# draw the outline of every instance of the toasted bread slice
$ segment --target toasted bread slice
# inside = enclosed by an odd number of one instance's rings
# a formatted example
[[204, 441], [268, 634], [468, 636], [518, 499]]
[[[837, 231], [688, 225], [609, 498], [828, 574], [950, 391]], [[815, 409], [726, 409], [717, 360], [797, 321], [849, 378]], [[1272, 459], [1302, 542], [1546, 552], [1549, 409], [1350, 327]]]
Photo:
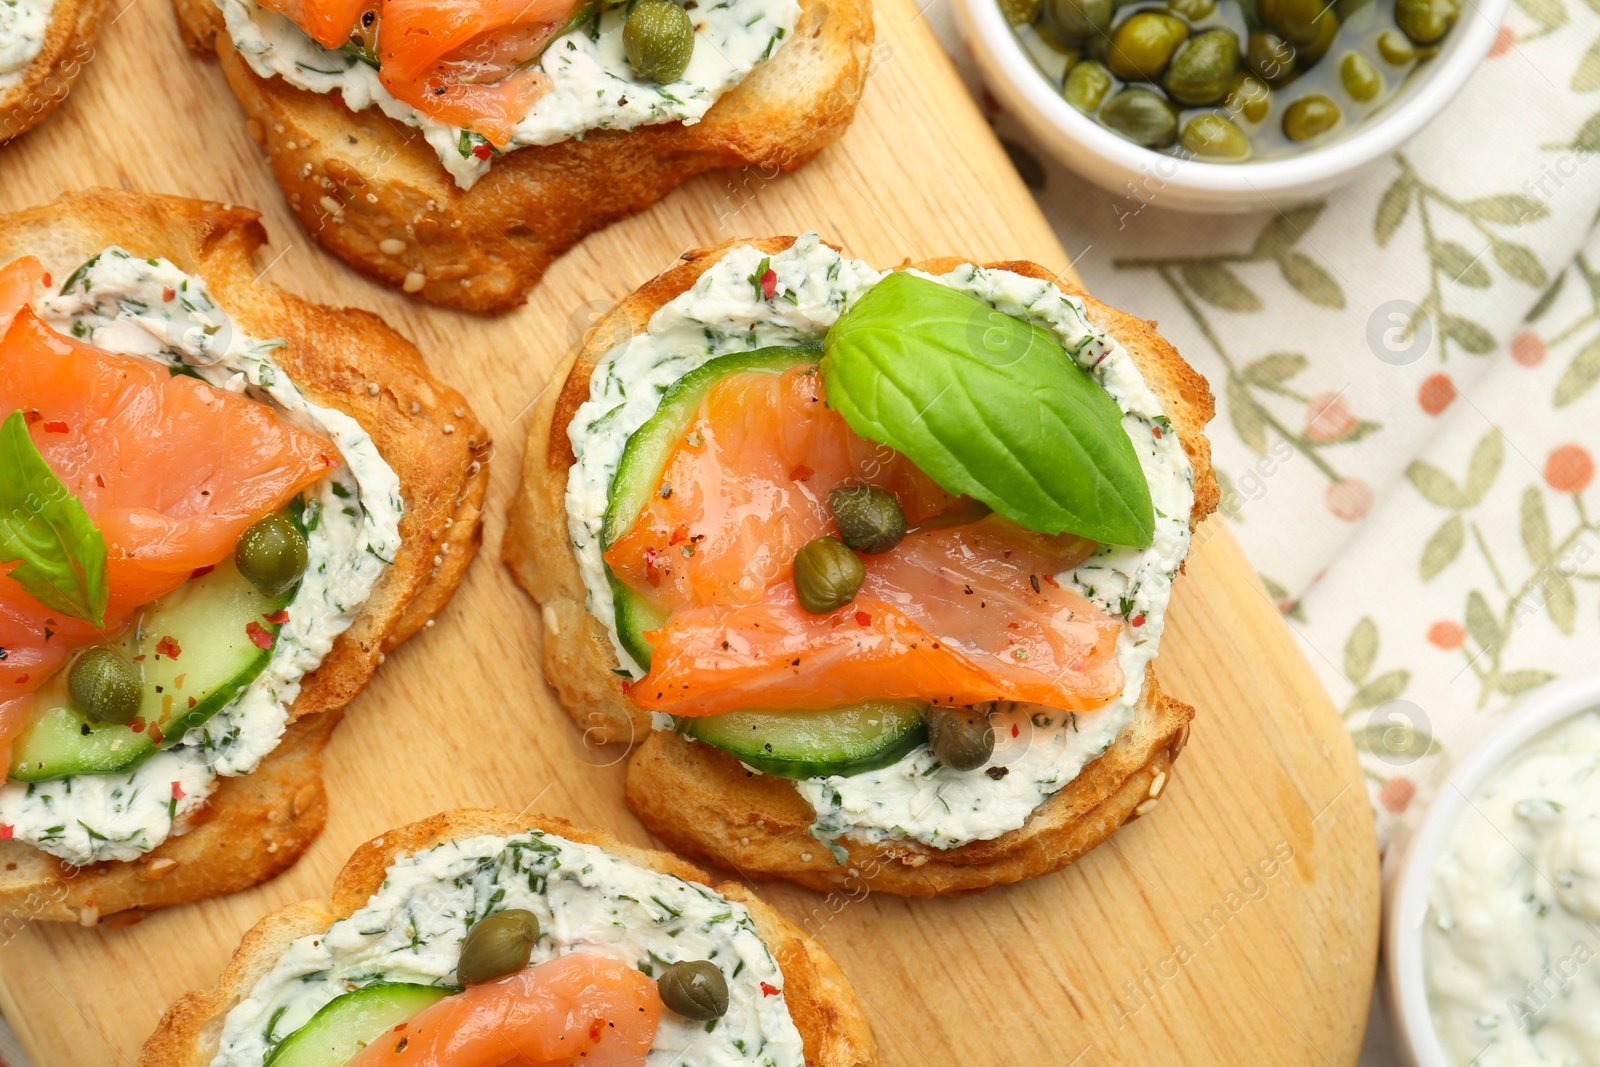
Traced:
[[201, 201], [100, 189], [66, 195], [48, 205], [0, 217], [0, 263], [31, 254], [60, 278], [110, 244], [169, 261], [204, 280], [216, 301], [248, 335], [287, 341], [273, 356], [311, 401], [349, 414], [365, 428], [399, 479], [405, 507], [401, 550], [354, 622], [315, 671], [306, 676], [283, 741], [250, 776], [222, 779], [198, 825], [133, 862], [108, 862], [77, 869], [20, 841], [0, 841], [0, 916], [92, 922], [132, 908], [145, 910], [237, 891], [273, 876], [293, 864], [323, 827], [326, 812], [319, 753], [345, 705], [363, 689], [385, 654], [428, 622], [452, 596], [481, 540], [480, 519], [487, 482], [488, 437], [460, 394], [432, 378], [415, 346], [367, 312], [316, 306], [258, 281], [250, 256], [267, 239], [254, 211]]
[[759, 935], [777, 960], [784, 977], [784, 997], [803, 1042], [807, 1067], [867, 1067], [876, 1062], [874, 1040], [852, 988], [827, 951], [744, 886], [736, 883], [713, 884], [707, 874], [672, 854], [625, 845], [604, 831], [580, 829], [560, 818], [483, 810], [458, 810], [440, 814], [384, 834], [360, 847], [335, 879], [331, 901], [298, 903], [264, 918], [246, 934], [214, 990], [184, 995], [169, 1009], [142, 1050], [138, 1067], [205, 1067], [217, 1052], [224, 1017], [274, 965], [294, 939], [326, 930], [331, 923], [358, 910], [382, 885], [387, 867], [398, 858], [450, 840], [482, 835], [508, 836], [534, 829], [602, 848], [637, 865], [706, 885], [749, 909]]
[[[589, 381], [598, 361], [615, 343], [646, 329], [653, 312], [688, 289], [727, 249], [748, 243], [772, 255], [794, 242], [784, 237], [731, 243], [685, 255], [685, 262], [643, 285], [590, 333], [568, 362], [564, 389], [547, 397], [536, 412], [504, 544], [505, 561], [543, 610], [545, 675], [589, 741], [639, 743], [628, 768], [627, 800], [637, 815], [671, 847], [753, 877], [783, 877], [822, 890], [848, 885], [916, 896], [965, 893], [1054, 871], [1096, 846], [1125, 821], [1151, 810], [1173, 760], [1187, 741], [1193, 709], [1161, 693], [1151, 668], [1134, 721], [1109, 750], [1033, 813], [1025, 826], [994, 839], [942, 851], [910, 840], [871, 846], [842, 839], [850, 860], [841, 865], [808, 833], [814, 814], [789, 781], [747, 772], [733, 755], [651, 727], [649, 714], [626, 699], [614, 670], [618, 665], [605, 626], [585, 608], [585, 592], [570, 546], [564, 497], [568, 471], [575, 459], [566, 427], [589, 394]], [[1195, 470], [1192, 528], [1216, 508], [1218, 492], [1204, 430], [1215, 409], [1208, 385], [1155, 330], [1154, 325], [1106, 306], [1066, 284], [1063, 291], [1084, 297], [1091, 321], [1121, 341], [1160, 400]], [[987, 265], [1060, 284], [1055, 275], [1034, 263], [1002, 262]], [[967, 260], [948, 258], [914, 265], [933, 273], [945, 273]]]
[[631, 131], [591, 131], [582, 139], [508, 152], [468, 193], [460, 191], [417, 130], [388, 118], [375, 108], [355, 114], [335, 100], [256, 75], [239, 57], [212, 0], [173, 0], [190, 45], [217, 54], [230, 85], [248, 113], [250, 130], [269, 155], [277, 180], [310, 233], [349, 264], [427, 301], [470, 310], [498, 312], [521, 303], [555, 258], [587, 234], [647, 207], [690, 178], [712, 168], [751, 165], [769, 177], [800, 166], [842, 134], [865, 87], [874, 33], [869, 0], [803, 0], [796, 28], [775, 55], [719, 100], [697, 124], [644, 125]]
[[16, 80], [0, 90], [0, 144], [23, 134], [49, 116], [65, 99], [83, 68], [94, 56], [92, 41], [105, 6], [105, 0], [54, 0], [41, 49]]

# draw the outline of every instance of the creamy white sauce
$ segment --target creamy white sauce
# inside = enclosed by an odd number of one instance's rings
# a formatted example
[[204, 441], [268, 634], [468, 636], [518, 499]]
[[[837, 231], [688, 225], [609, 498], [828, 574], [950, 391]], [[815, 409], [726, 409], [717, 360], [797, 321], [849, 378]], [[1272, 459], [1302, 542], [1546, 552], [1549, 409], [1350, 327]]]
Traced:
[[210, 299], [203, 282], [164, 260], [144, 260], [113, 246], [34, 301], [34, 310], [54, 329], [114, 352], [184, 367], [216, 387], [271, 403], [285, 420], [328, 437], [339, 449], [342, 465], [304, 493], [309, 506], [320, 513], [307, 538], [308, 566], [264, 672], [236, 699], [172, 748], [157, 752], [129, 773], [79, 776], [43, 783], [8, 782], [0, 788], [0, 822], [11, 826], [14, 835], [74, 864], [134, 859], [184, 829], [215, 788], [217, 777], [249, 774], [278, 745], [304, 676], [316, 667], [351, 623], [400, 547], [399, 523], [403, 510], [398, 479], [359, 424], [344, 413], [310, 403], [270, 356], [283, 342], [254, 340], [235, 329], [229, 316]]
[[260, 1067], [269, 1050], [342, 993], [380, 981], [455, 986], [460, 945], [470, 925], [485, 915], [513, 908], [534, 912], [542, 930], [530, 962], [535, 965], [572, 952], [596, 953], [656, 975], [673, 962], [707, 959], [721, 968], [729, 989], [729, 1011], [713, 1025], [690, 1021], [664, 1010], [647, 1062], [654, 1067], [802, 1067], [805, 1052], [783, 996], [784, 977], [744, 906], [701, 886], [633, 864], [596, 847], [537, 832], [507, 838], [484, 836], [449, 842], [394, 861], [380, 890], [362, 908], [322, 933], [299, 938], [226, 1018], [214, 1067]]
[[1600, 711], [1590, 711], [1563, 723], [1518, 750], [1475, 791], [1452, 832], [1435, 869], [1423, 931], [1424, 963], [1433, 1019], [1440, 1040], [1454, 1064], [1481, 1067], [1595, 1067], [1600, 1064], [1600, 804]]
[[[516, 125], [506, 150], [581, 138], [588, 130], [623, 129], [674, 121], [697, 123], [722, 94], [742, 81], [754, 67], [774, 54], [793, 30], [799, 14], [799, 0], [695, 0], [689, 11], [697, 33], [689, 66], [678, 81], [664, 85], [636, 77], [624, 53], [621, 30], [627, 6], [615, 7], [552, 42], [534, 67], [551, 79], [551, 89], [537, 100], [531, 112]], [[473, 154], [484, 139], [425, 115], [388, 93], [373, 67], [342, 52], [326, 50], [287, 19], [252, 0], [216, 0], [238, 52], [261, 77], [278, 76], [296, 87], [323, 94], [338, 91], [353, 111], [375, 106], [392, 118], [419, 129], [460, 188], [468, 189], [489, 170], [492, 161]]]
[[[1105, 545], [1087, 562], [1057, 578], [1124, 621], [1143, 615], [1141, 626], [1124, 625], [1116, 652], [1127, 682], [1119, 699], [1093, 712], [1073, 715], [1034, 705], [1011, 704], [996, 714], [997, 750], [985, 767], [961, 773], [939, 763], [926, 745], [880, 771], [796, 782], [817, 816], [812, 833], [828, 843], [843, 835], [862, 841], [909, 838], [942, 848], [993, 838], [1023, 825], [1029, 815], [1111, 745], [1132, 720], [1147, 665], [1156, 653], [1173, 578], [1188, 549], [1194, 472], [1159, 403], [1123, 347], [1088, 323], [1080, 300], [1065, 296], [1055, 285], [1013, 273], [965, 265], [935, 280], [971, 293], [1007, 314], [1029, 321], [1052, 333], [1126, 412], [1123, 423], [1149, 482], [1157, 520], [1154, 544], [1145, 551]], [[602, 557], [601, 532], [609, 487], [628, 437], [651, 417], [668, 385], [714, 356], [796, 341], [819, 341], [839, 315], [883, 276], [862, 262], [844, 259], [809, 233], [769, 260], [778, 280], [774, 299], [762, 299], [749, 279], [764, 255], [750, 245], [734, 249], [652, 317], [648, 329], [602, 357], [590, 381], [590, 398], [576, 413], [568, 429], [577, 461], [569, 472], [566, 496], [570, 535], [591, 613], [605, 623], [620, 664], [636, 676], [644, 674], [617, 638], [614, 607]], [[670, 728], [671, 719], [657, 715], [657, 728]]]
[[19, 81], [23, 73], [41, 51], [55, 0], [0, 0], [0, 92]]

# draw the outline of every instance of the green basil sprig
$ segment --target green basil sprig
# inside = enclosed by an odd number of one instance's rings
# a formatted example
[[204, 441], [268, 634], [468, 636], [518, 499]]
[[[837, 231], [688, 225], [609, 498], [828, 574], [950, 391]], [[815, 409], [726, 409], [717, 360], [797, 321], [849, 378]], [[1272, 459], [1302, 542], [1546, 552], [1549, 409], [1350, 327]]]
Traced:
[[0, 564], [18, 563], [9, 575], [45, 607], [103, 627], [108, 594], [105, 572], [107, 552], [103, 534], [94, 526], [81, 503], [49, 467], [31, 440], [23, 412], [15, 411], [0, 426]]
[[828, 332], [821, 366], [828, 402], [858, 434], [899, 451], [948, 492], [972, 496], [1023, 527], [1050, 534], [1068, 532], [1107, 543], [1146, 548], [1154, 538], [1154, 518], [1150, 490], [1114, 400], [1045, 330], [1002, 313], [971, 295], [906, 272], [894, 272], [875, 285]]

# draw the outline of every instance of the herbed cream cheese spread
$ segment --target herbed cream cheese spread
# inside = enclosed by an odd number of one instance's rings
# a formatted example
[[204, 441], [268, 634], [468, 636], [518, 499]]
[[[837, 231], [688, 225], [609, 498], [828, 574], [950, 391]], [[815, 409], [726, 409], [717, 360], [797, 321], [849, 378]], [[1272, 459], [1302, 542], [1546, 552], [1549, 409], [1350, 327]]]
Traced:
[[452, 841], [397, 859], [388, 869], [381, 889], [360, 909], [322, 933], [299, 938], [226, 1017], [214, 1067], [260, 1067], [272, 1047], [306, 1023], [316, 1011], [345, 992], [381, 981], [454, 986], [461, 945], [469, 926], [486, 915], [513, 908], [529, 910], [538, 918], [541, 932], [530, 962], [535, 965], [572, 952], [591, 952], [623, 962], [656, 977], [670, 963], [708, 959], [722, 970], [730, 994], [727, 1014], [711, 1023], [691, 1021], [664, 1010], [647, 1062], [653, 1067], [803, 1067], [804, 1049], [783, 994], [783, 975], [745, 908], [706, 887], [633, 864], [598, 847], [535, 831], [508, 838], [488, 835]]
[[55, 0], [0, 0], [0, 90], [4, 90], [16, 82], [41, 51]]
[[[793, 30], [799, 15], [799, 0], [694, 0], [686, 6], [695, 25], [695, 44], [688, 68], [677, 81], [664, 85], [636, 77], [624, 53], [621, 29], [629, 6], [609, 7], [552, 42], [534, 66], [549, 78], [552, 85], [516, 127], [504, 150], [581, 138], [589, 130], [622, 129], [674, 121], [697, 123], [721, 95], [741, 82], [760, 63], [771, 57]], [[460, 188], [469, 190], [489, 169], [492, 161], [474, 150], [487, 143], [482, 137], [427, 116], [387, 92], [374, 67], [344, 52], [325, 49], [282, 15], [264, 8], [255, 0], [216, 0], [238, 52], [260, 77], [280, 76], [289, 84], [321, 95], [337, 91], [352, 111], [376, 106], [393, 119], [418, 128]]]
[[204, 805], [219, 777], [249, 774], [278, 745], [304, 676], [316, 668], [355, 617], [400, 547], [399, 523], [403, 510], [398, 479], [361, 426], [344, 413], [310, 403], [271, 358], [282, 341], [258, 341], [243, 334], [209, 296], [203, 282], [163, 259], [143, 259], [111, 246], [33, 302], [33, 309], [51, 328], [113, 352], [155, 360], [223, 389], [267, 402], [287, 421], [330, 438], [340, 451], [341, 465], [305, 492], [308, 565], [264, 671], [236, 699], [173, 747], [158, 751], [128, 773], [77, 776], [40, 783], [6, 782], [0, 789], [0, 820], [15, 836], [73, 864], [135, 859], [186, 828], [185, 821]]
[[[1076, 569], [1055, 576], [1124, 623], [1116, 651], [1127, 681], [1119, 699], [1093, 712], [1072, 714], [1036, 705], [1010, 704], [995, 714], [996, 752], [984, 767], [962, 773], [940, 763], [926, 744], [883, 770], [795, 782], [817, 816], [812, 833], [828, 844], [843, 835], [866, 842], [910, 838], [942, 849], [998, 836], [1023, 825], [1029, 815], [1111, 745], [1130, 722], [1144, 687], [1146, 666], [1156, 654], [1173, 579], [1188, 551], [1194, 472], [1158, 400], [1121, 344], [1089, 323], [1081, 301], [1049, 283], [1010, 272], [965, 265], [932, 280], [966, 291], [998, 309], [1050, 332], [1123, 409], [1123, 423], [1149, 483], [1155, 511], [1155, 540], [1146, 550], [1105, 545]], [[613, 600], [602, 558], [601, 532], [609, 487], [628, 437], [652, 416], [669, 385], [714, 356], [800, 341], [820, 341], [836, 319], [884, 275], [863, 263], [842, 258], [811, 232], [769, 260], [776, 279], [773, 299], [761, 299], [748, 280], [765, 255], [749, 245], [732, 250], [653, 316], [646, 331], [613, 348], [599, 361], [590, 382], [590, 399], [575, 413], [568, 430], [577, 460], [569, 472], [566, 496], [570, 536], [586, 590], [588, 610], [605, 624], [622, 668], [637, 677], [644, 674], [617, 638]]]
[[1424, 966], [1433, 1021], [1440, 1041], [1453, 1063], [1478, 1067], [1591, 1067], [1600, 1064], [1600, 710], [1592, 710], [1560, 724], [1520, 748], [1475, 791], [1452, 831], [1434, 871], [1423, 935]]

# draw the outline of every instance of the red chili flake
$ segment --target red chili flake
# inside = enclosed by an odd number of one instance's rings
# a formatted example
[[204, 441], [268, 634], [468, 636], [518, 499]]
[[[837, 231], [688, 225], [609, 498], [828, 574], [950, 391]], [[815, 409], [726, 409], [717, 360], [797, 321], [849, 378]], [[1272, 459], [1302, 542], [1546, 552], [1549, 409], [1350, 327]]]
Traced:
[[54, 420], [43, 423], [43, 429], [48, 433], [65, 434], [69, 432], [69, 425], [64, 421]]
[[44, 416], [36, 409], [25, 412], [25, 422], [30, 426], [42, 420]]
[[246, 633], [252, 643], [262, 650], [270, 650], [274, 642], [274, 636], [257, 622], [253, 621], [246, 624]]
[[1153, 427], [1153, 434], [1156, 439], [1161, 439], [1163, 435], [1159, 427]]
[[1019, 736], [1019, 729], [1018, 725], [1014, 724], [1011, 727], [1011, 735], [1014, 739]]
[[591, 1041], [598, 1041], [603, 1031], [601, 1020], [596, 1019], [592, 1021], [589, 1031], [589, 1037]]
[[341, 106], [345, 106], [345, 101], [342, 94], [342, 91], [336, 89], [331, 93], [329, 94], [331, 99], [337, 104]]
[[0, 824], [0, 840], [10, 840], [14, 838], [14, 827], [9, 824]]
[[46, 287], [52, 286], [52, 275], [48, 272], [43, 275], [42, 284]]
[[803, 482], [809, 479], [814, 473], [813, 469], [803, 464], [795, 467], [790, 473], [791, 480]]
[[150, 723], [148, 727], [148, 734], [152, 743], [158, 745], [162, 743], [164, 734], [156, 723]]
[[214, 565], [210, 565], [194, 569], [191, 574], [191, 578], [200, 578], [210, 573], [215, 569]]
[[1141, 627], [1145, 621], [1145, 614], [1141, 613], [1133, 616], [1130, 620], [1131, 627]]
[[133, 732], [140, 733], [144, 731], [146, 725], [145, 720], [141, 717], [135, 717], [128, 725]]
[[646, 547], [644, 555], [645, 576], [647, 583], [653, 587], [659, 587], [662, 579], [659, 565], [657, 561], [659, 554], [652, 547]]
[[27, 683], [30, 677], [28, 674], [23, 674], [17, 678], [15, 684], [19, 684], [19, 685]]
[[195, 698], [191, 696], [187, 700], [188, 707], [191, 709], [195, 707], [197, 702]]
[[97, 473], [95, 476], [95, 480], [98, 487], [105, 488], [105, 482], [103, 476]]
[[326, 453], [319, 454], [319, 458], [326, 468], [336, 468], [340, 465], [337, 458], [328, 456]]
[[176, 290], [169, 286], [163, 288], [163, 302], [172, 302], [176, 296]]
[[689, 539], [687, 527], [683, 525], [679, 525], [672, 532], [669, 538], [669, 545], [677, 545]]
[[770, 996], [781, 995], [782, 989], [775, 987], [762, 980], [760, 987], [764, 996]]
[[264, 621], [270, 624], [277, 625], [281, 625], [288, 622], [290, 617], [286, 609], [282, 609], [270, 615], [263, 616]]
[[171, 794], [173, 799], [178, 800], [183, 799], [186, 795], [179, 781], [174, 780], [171, 784]]
[[1052, 587], [1055, 588], [1060, 588], [1058, 581], [1050, 574], [1047, 573], [1042, 576], [1044, 581]]
[[760, 283], [763, 294], [766, 299], [771, 299], [775, 296], [777, 279], [774, 270], [769, 267], [760, 279]]
[[854, 616], [857, 624], [863, 627], [870, 625], [871, 621], [871, 617], [869, 613], [864, 611], [857, 611]]
[[176, 640], [169, 636], [163, 636], [156, 645], [156, 652], [160, 655], [176, 660], [181, 656], [181, 647]]
[[489, 145], [485, 144], [480, 144], [474, 147], [473, 152], [474, 157], [481, 161], [486, 161], [490, 159], [492, 155], [492, 151]]

